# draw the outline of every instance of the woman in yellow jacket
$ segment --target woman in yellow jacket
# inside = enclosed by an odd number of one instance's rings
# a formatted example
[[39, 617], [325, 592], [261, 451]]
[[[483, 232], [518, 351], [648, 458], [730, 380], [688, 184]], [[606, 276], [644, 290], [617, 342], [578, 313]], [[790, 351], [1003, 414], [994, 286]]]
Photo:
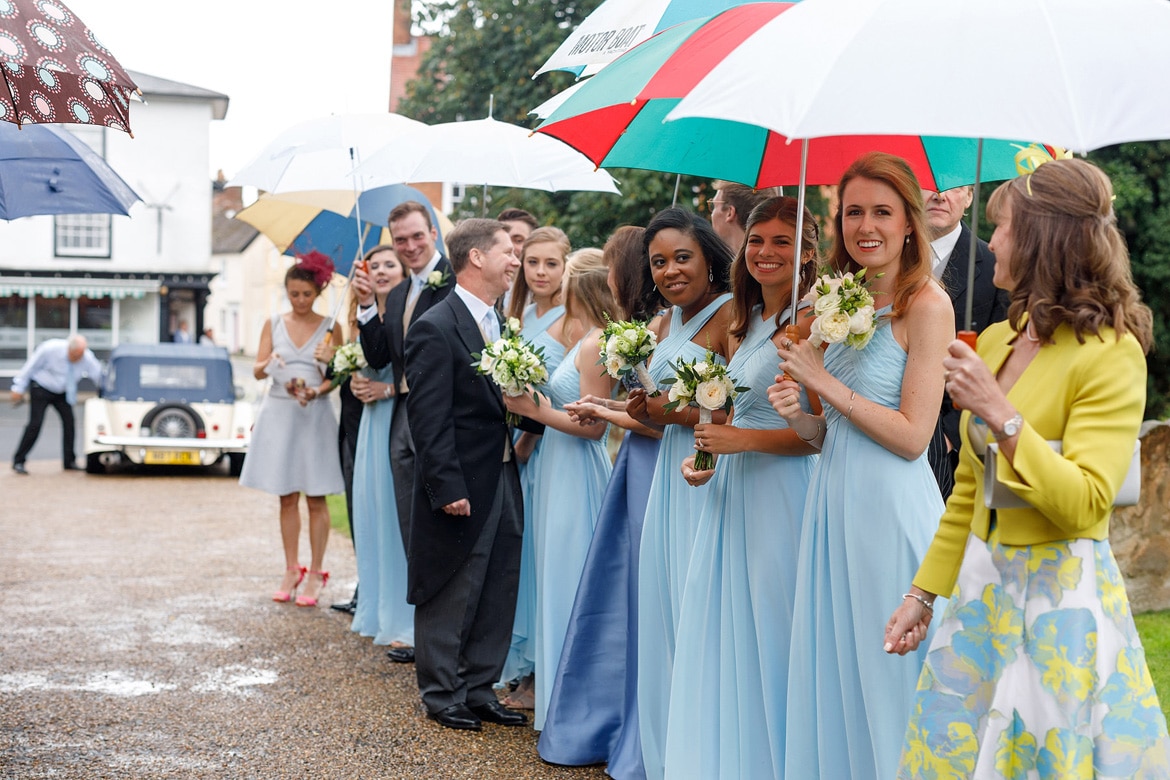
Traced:
[[[943, 365], [949, 394], [963, 409], [961, 462], [954, 491], [928, 553], [884, 634], [886, 652], [906, 654], [924, 640], [937, 593], [950, 598], [923, 668], [897, 777], [1009, 778], [1170, 777], [1170, 740], [1108, 539], [1109, 517], [1129, 466], [1144, 409], [1146, 381], [1145, 353], [1152, 342], [1152, 318], [1131, 278], [1128, 255], [1113, 212], [1109, 178], [1088, 162], [1071, 159], [1044, 163], [1032, 174], [1002, 185], [989, 201], [989, 215], [997, 226], [990, 246], [996, 254], [995, 285], [1011, 292], [1009, 319], [983, 332], [976, 352], [955, 340]], [[1026, 505], [992, 510], [984, 501], [984, 455], [994, 441], [996, 478]]]

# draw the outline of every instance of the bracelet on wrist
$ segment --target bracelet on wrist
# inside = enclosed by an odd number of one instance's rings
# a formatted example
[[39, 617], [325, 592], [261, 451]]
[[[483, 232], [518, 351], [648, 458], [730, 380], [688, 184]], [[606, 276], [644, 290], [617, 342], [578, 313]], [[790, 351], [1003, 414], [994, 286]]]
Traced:
[[902, 596], [904, 600], [908, 598], [916, 600], [929, 612], [933, 613], [933, 600], [928, 600], [923, 597], [913, 593], [907, 593]]
[[814, 418], [816, 427], [812, 436], [807, 438], [797, 433], [798, 437], [799, 438], [806, 443], [812, 443], [822, 434], [822, 422], [821, 418]]

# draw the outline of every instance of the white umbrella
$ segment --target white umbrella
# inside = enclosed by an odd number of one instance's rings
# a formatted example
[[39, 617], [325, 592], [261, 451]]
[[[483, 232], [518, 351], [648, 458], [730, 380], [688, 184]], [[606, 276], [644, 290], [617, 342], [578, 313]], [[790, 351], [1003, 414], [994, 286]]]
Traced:
[[270, 193], [329, 190], [345, 190], [362, 191], [369, 188], [351, 177], [353, 168], [406, 132], [426, 126], [422, 123], [397, 114], [341, 114], [305, 121], [291, 127], [279, 134], [250, 162], [233, 177], [229, 185], [250, 185]]
[[446, 123], [429, 126], [399, 136], [393, 145], [368, 159], [355, 170], [367, 187], [398, 183], [431, 182], [453, 182], [552, 191], [595, 191], [619, 194], [611, 175], [596, 168], [589, 159], [562, 142], [542, 134], [534, 135], [525, 128], [488, 118], [480, 120]]
[[606, 0], [584, 19], [533, 76], [553, 70], [566, 70], [581, 75], [591, 75], [626, 51], [660, 31], [676, 24], [713, 15], [732, 7], [762, 0]]
[[[718, 117], [767, 127], [794, 139], [853, 134], [911, 134], [997, 138], [1033, 138], [1082, 152], [1116, 143], [1170, 138], [1170, 102], [1158, 98], [1170, 69], [1170, 3], [1162, 0], [805, 0], [757, 31], [708, 74], [666, 119], [691, 116]], [[801, 65], [798, 77], [780, 78], [759, 63], [771, 61], [777, 51]]]

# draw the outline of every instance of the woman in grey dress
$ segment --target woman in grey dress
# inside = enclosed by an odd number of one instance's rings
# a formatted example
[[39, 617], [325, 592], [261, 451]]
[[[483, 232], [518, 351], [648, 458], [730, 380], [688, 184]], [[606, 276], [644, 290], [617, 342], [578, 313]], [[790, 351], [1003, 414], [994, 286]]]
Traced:
[[[257, 379], [271, 378], [271, 385], [258, 413], [239, 484], [280, 496], [280, 526], [287, 570], [273, 599], [279, 602], [290, 602], [303, 581], [304, 589], [294, 602], [299, 606], [315, 606], [329, 575], [323, 568], [323, 559], [330, 528], [330, 519], [324, 496], [344, 492], [344, 482], [338, 459], [319, 457], [322, 452], [332, 451], [337, 438], [337, 422], [330, 404], [319, 400], [333, 388], [322, 367], [313, 357], [315, 348], [329, 332], [325, 317], [313, 311], [313, 304], [333, 274], [333, 265], [327, 256], [314, 252], [299, 257], [285, 275], [285, 287], [292, 311], [274, 316], [263, 328], [253, 372]], [[300, 565], [298, 554], [301, 523], [299, 500], [303, 492], [308, 507], [311, 560], [309, 568]], [[331, 336], [334, 343], [341, 343], [341, 329], [335, 323]]]

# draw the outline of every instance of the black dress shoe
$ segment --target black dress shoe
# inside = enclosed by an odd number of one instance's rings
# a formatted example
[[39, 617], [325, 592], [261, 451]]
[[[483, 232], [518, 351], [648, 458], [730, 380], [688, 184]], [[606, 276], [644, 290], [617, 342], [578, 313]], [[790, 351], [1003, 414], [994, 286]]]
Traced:
[[24, 464], [25, 463], [14, 463], [12, 467], [13, 471], [19, 474], [24, 475], [28, 475], [28, 472]]
[[353, 600], [331, 604], [330, 608], [334, 610], [352, 615], [355, 614], [357, 603]]
[[429, 718], [448, 728], [467, 730], [481, 730], [482, 726], [481, 720], [463, 703], [456, 703], [440, 711], [428, 714]]
[[415, 660], [415, 652], [413, 647], [392, 647], [387, 652], [387, 656], [393, 661], [399, 663], [413, 663]]
[[528, 722], [526, 715], [509, 709], [497, 700], [492, 700], [482, 704], [470, 707], [470, 711], [484, 721], [506, 726], [526, 726]]

